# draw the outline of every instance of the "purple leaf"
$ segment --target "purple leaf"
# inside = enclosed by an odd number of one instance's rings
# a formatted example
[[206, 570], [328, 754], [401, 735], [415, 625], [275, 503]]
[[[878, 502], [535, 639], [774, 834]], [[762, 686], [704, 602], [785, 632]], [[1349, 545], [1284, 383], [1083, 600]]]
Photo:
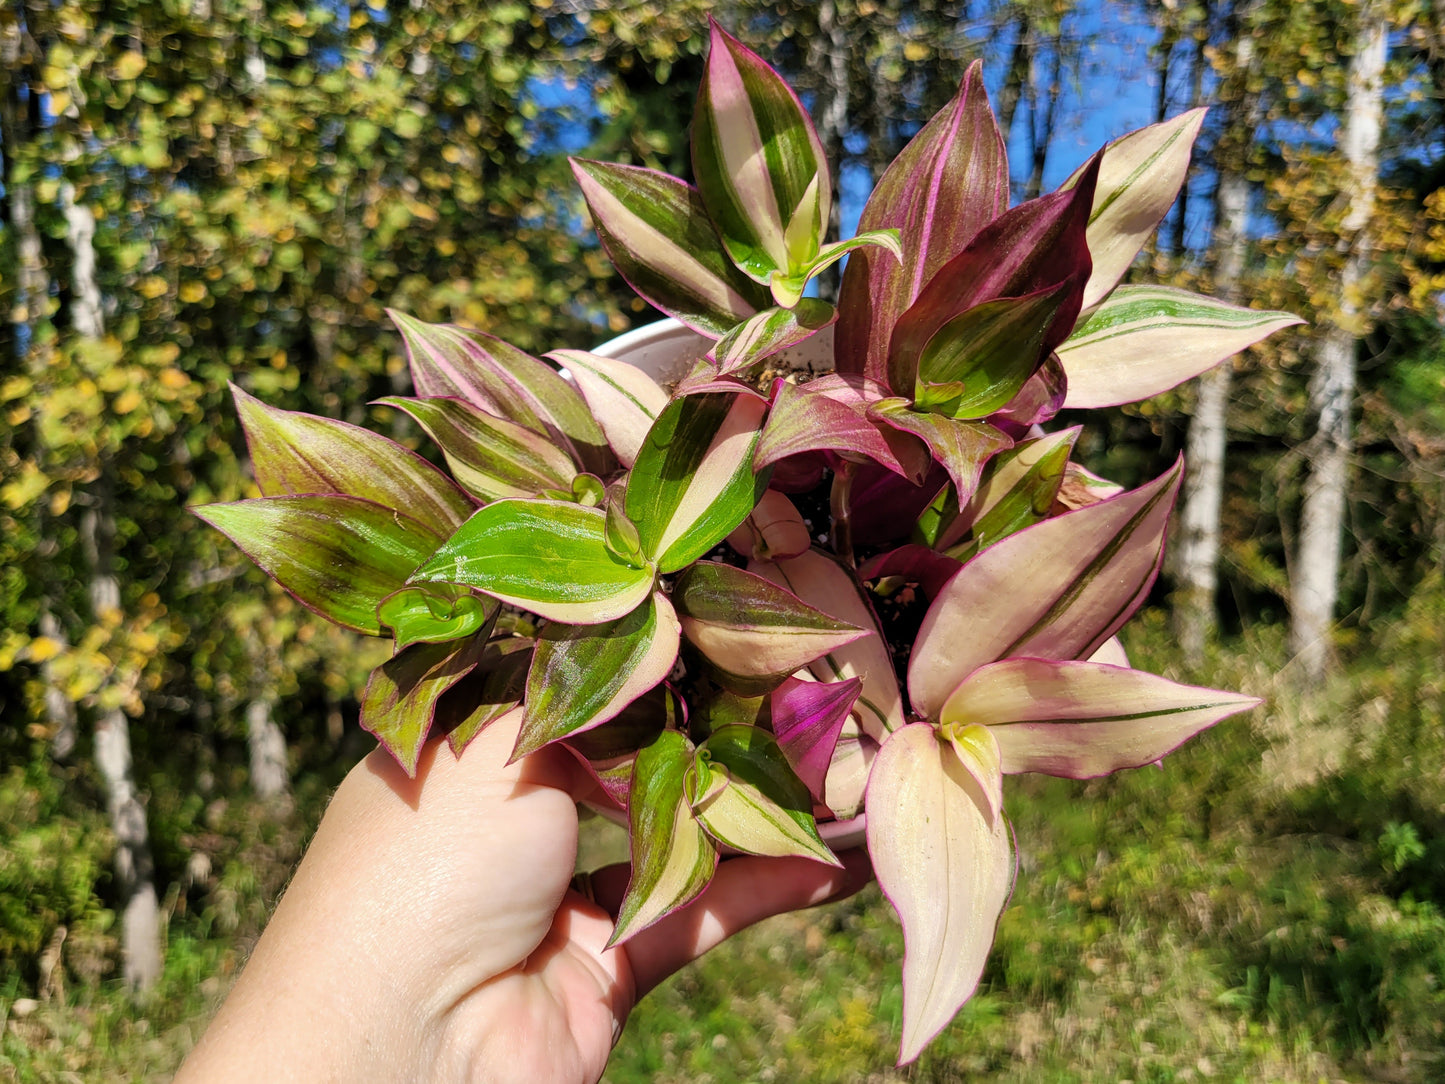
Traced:
[[798, 386], [780, 379], [775, 383], [773, 404], [754, 459], [755, 470], [803, 452], [826, 450], [853, 461], [872, 461], [915, 483], [921, 480], [928, 464], [928, 454], [917, 438], [877, 424], [867, 416], [867, 405], [879, 397], [882, 388], [861, 378], [831, 374]]
[[854, 677], [844, 681], [822, 682], [788, 678], [769, 696], [773, 731], [784, 754], [798, 776], [819, 801], [823, 801], [825, 782], [840, 733], [861, 691], [861, 679]]
[[908, 544], [870, 558], [858, 571], [858, 579], [866, 581], [897, 575], [910, 583], [916, 583], [928, 599], [935, 599], [961, 567], [957, 560], [924, 545]]
[[1030, 433], [1033, 426], [1044, 424], [1057, 415], [1064, 405], [1067, 391], [1067, 376], [1057, 353], [1049, 355], [1010, 402], [987, 420], [1017, 438]]
[[897, 322], [889, 344], [887, 382], [896, 395], [911, 395], [924, 347], [945, 324], [972, 307], [1001, 298], [1017, 298], [1062, 286], [1068, 286], [1041, 344], [1040, 354], [1047, 354], [1067, 337], [1077, 318], [1091, 265], [1085, 235], [1098, 165], [1097, 157], [1089, 164], [1075, 189], [1042, 197], [1014, 207], [982, 229], [960, 253], [939, 270]]
[[984, 465], [995, 454], [1012, 446], [1012, 439], [986, 421], [959, 421], [940, 415], [911, 410], [904, 399], [886, 399], [869, 406], [869, 417], [921, 439], [949, 475], [961, 500], [967, 500], [977, 487]]
[[[1008, 208], [1008, 182], [1006, 149], [987, 102], [980, 63], [971, 65], [955, 98], [916, 135], [880, 179], [861, 216], [859, 231], [892, 227], [900, 230], [904, 259], [901, 264], [886, 253], [863, 248], [851, 256], [842, 283], [837, 355], [839, 372], [864, 374], [877, 381], [886, 382], [888, 345], [895, 323], [942, 266], [962, 251], [976, 233]], [[895, 390], [909, 394], [912, 387]]]

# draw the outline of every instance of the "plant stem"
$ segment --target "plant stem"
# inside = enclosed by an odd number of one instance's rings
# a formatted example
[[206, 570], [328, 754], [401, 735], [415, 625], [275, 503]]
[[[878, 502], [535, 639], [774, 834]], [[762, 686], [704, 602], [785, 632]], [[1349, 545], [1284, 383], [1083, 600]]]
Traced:
[[830, 494], [830, 512], [831, 518], [830, 539], [836, 555], [851, 569], [855, 567], [852, 542], [851, 511], [851, 489], [857, 465], [841, 459], [835, 467]]

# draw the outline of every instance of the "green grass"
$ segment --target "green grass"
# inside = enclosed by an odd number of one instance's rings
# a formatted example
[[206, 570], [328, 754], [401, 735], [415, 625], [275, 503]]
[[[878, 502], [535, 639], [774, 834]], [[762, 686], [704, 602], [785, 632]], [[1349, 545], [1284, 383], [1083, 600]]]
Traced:
[[[1445, 1078], [1445, 679], [1438, 660], [1442, 618], [1424, 605], [1323, 687], [1300, 691], [1277, 669], [1285, 654], [1278, 630], [1262, 630], [1217, 652], [1201, 673], [1180, 670], [1160, 614], [1146, 614], [1129, 640], [1136, 663], [1183, 680], [1247, 689], [1268, 701], [1253, 717], [1232, 720], [1155, 767], [1083, 784], [1028, 776], [1009, 780], [1005, 794], [1021, 851], [1021, 877], [1002, 922], [981, 992], [913, 1067], [894, 1069], [899, 1026], [902, 935], [876, 887], [845, 903], [773, 919], [749, 931], [665, 983], [635, 1010], [605, 1078], [613, 1084], [760, 1082], [1221, 1082], [1433, 1081]], [[166, 977], [156, 997], [136, 1008], [108, 981], [72, 982], [66, 995], [15, 1019], [14, 998], [32, 993], [17, 975], [0, 981], [0, 1080], [163, 1080], [199, 1033], [241, 957], [320, 803], [304, 803], [295, 826], [265, 829], [239, 806], [210, 829], [237, 838], [215, 890], [172, 921]], [[616, 843], [596, 824], [589, 827], [589, 857], [604, 861]], [[204, 827], [205, 812], [177, 809], [165, 815]]]

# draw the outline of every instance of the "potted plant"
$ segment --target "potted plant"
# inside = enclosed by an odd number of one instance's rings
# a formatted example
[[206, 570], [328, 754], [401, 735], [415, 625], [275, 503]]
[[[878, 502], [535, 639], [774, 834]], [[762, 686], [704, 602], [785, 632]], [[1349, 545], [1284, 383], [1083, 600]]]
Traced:
[[[516, 757], [560, 742], [590, 768], [631, 834], [632, 877], [612, 938], [619, 942], [697, 897], [725, 851], [837, 861], [829, 844], [865, 838], [880, 885], [903, 921], [903, 1061], [912, 1061], [974, 991], [1016, 871], [1002, 777], [1022, 771], [1085, 778], [1152, 763], [1202, 729], [1257, 702], [1248, 696], [1187, 686], [1129, 668], [1114, 638], [1155, 579], [1183, 464], [1127, 493], [1073, 461], [1078, 429], [1042, 430], [1062, 406], [1093, 407], [1146, 399], [1296, 320], [1162, 287], [1117, 285], [1178, 191], [1203, 114], [1198, 110], [1112, 141], [1053, 193], [1009, 209], [1005, 150], [974, 65], [951, 103], [921, 130], [879, 181], [853, 240], [826, 242], [832, 184], [819, 139], [797, 97], [765, 62], [715, 25], [692, 136], [696, 185], [646, 169], [579, 160], [573, 166], [606, 253], [640, 295], [680, 324], [644, 335], [674, 362], [665, 386], [625, 359], [627, 342], [593, 353], [560, 348], [542, 361], [483, 333], [393, 315], [407, 345], [416, 396], [381, 400], [413, 417], [441, 450], [446, 472], [389, 439], [341, 422], [273, 409], [235, 390], [261, 498], [197, 510], [302, 602], [346, 628], [395, 639], [395, 654], [370, 677], [361, 722], [411, 772], [426, 739], [443, 733], [457, 751], [506, 713], [521, 715]], [[809, 279], [848, 254], [838, 307], [805, 295]]]

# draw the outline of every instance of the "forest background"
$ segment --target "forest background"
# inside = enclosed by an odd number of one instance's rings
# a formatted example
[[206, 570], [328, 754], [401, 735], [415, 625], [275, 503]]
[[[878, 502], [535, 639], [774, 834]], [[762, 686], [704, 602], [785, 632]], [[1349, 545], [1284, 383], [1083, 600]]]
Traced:
[[[609, 269], [564, 162], [569, 151], [689, 174], [686, 134], [710, 12], [780, 68], [801, 91], [836, 162], [844, 233], [881, 170], [979, 57], [1011, 151], [1017, 199], [1047, 191], [1107, 137], [1201, 104], [1211, 106], [1185, 194], [1131, 275], [1303, 315], [1307, 321], [1189, 386], [1094, 420], [1080, 445], [1091, 468], [1133, 485], [1187, 448], [1193, 478], [1176, 521], [1167, 574], [1126, 642], [1149, 669], [1264, 696], [1267, 704], [1153, 769], [1086, 784], [1016, 779], [1023, 871], [981, 993], [906, 1080], [1437, 1080], [1445, 1070], [1445, 411], [1445, 5], [1439, 0], [618, 0], [4, 0], [0, 24], [0, 1080], [163, 1080], [194, 1041], [253, 941], [336, 781], [372, 744], [354, 723], [361, 684], [387, 648], [329, 627], [276, 588], [186, 506], [256, 495], [226, 382], [276, 405], [368, 424], [420, 448], [419, 434], [372, 398], [409, 391], [401, 344], [383, 309], [486, 329], [532, 352], [595, 343], [656, 317]], [[901, 939], [876, 889], [851, 903], [774, 921], [678, 977], [640, 1007], [615, 1057], [609, 1080], [892, 1080]]]

